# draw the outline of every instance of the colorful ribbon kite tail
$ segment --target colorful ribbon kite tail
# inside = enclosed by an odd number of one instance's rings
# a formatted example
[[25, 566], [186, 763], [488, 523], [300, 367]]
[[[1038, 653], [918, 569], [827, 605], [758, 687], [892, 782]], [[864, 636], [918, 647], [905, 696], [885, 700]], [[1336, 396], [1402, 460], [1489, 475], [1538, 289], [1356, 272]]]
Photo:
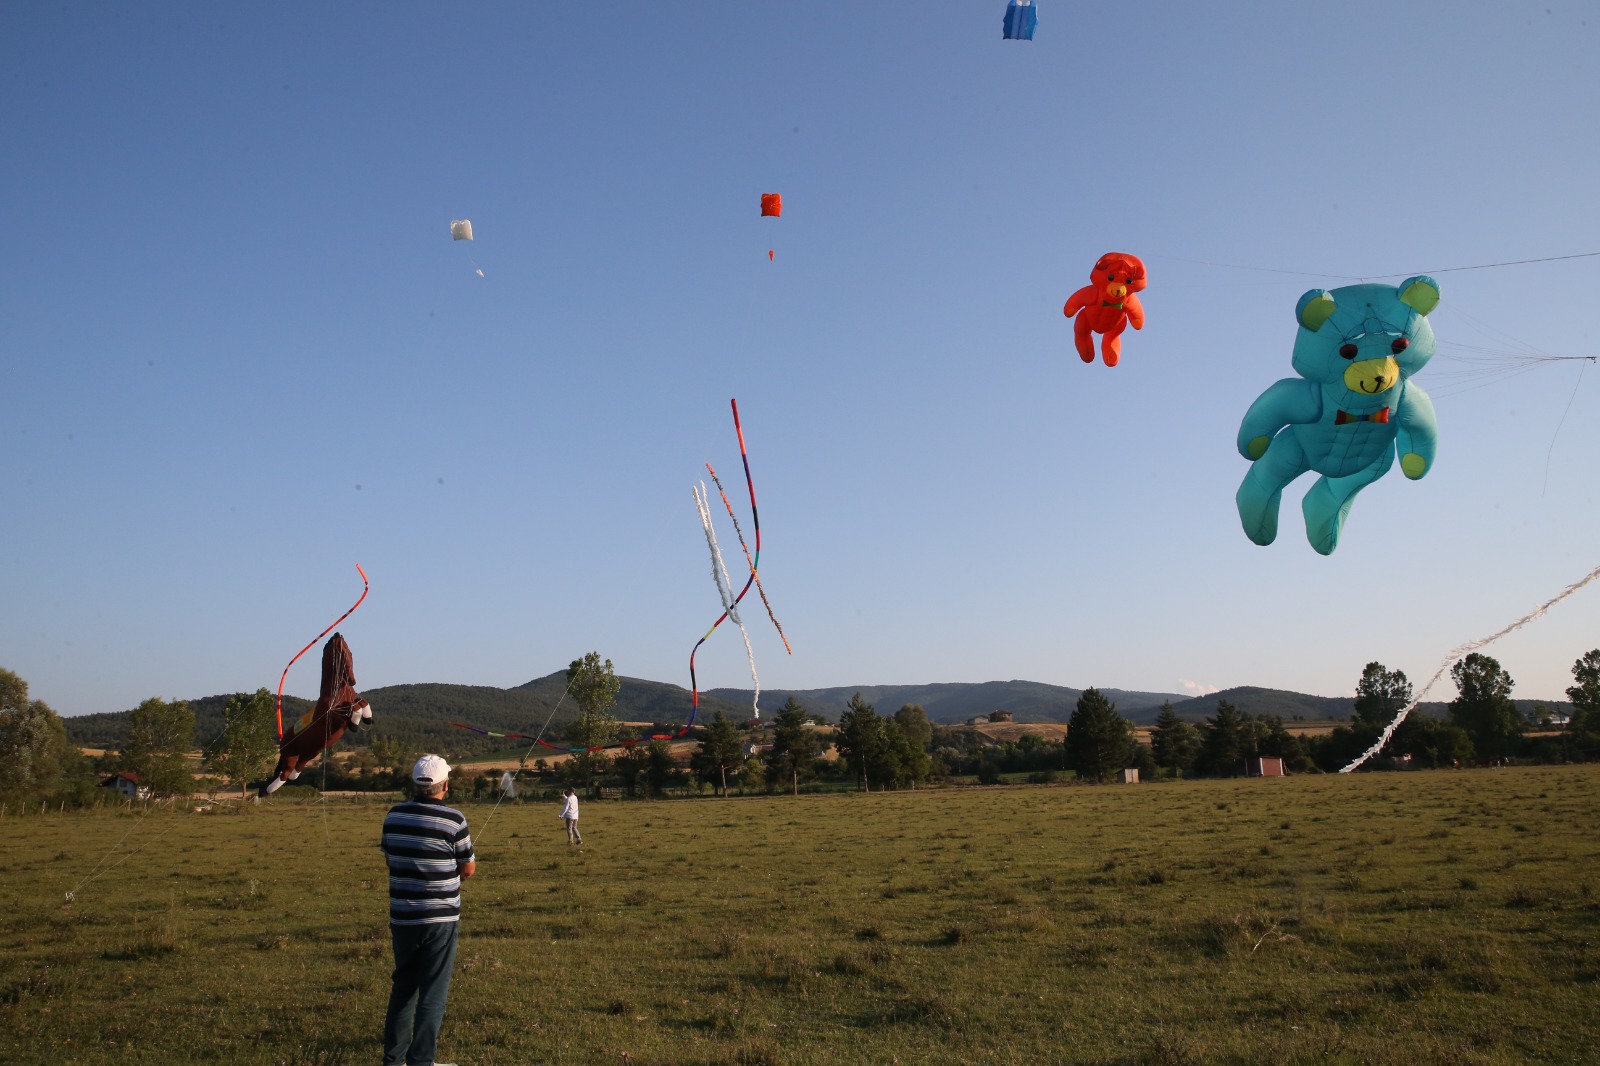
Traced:
[[717, 486], [723, 502], [732, 522], [751, 571], [751, 577], [760, 596], [768, 614], [778, 633], [787, 653], [792, 655], [792, 649], [772, 607], [757, 573], [755, 563], [745, 539], [735, 512], [719, 479], [712, 465], [707, 462], [706, 467], [713, 481]]
[[754, 699], [753, 710], [755, 717], [759, 720], [759, 701], [760, 685], [748, 632], [737, 609], [737, 601], [732, 598], [730, 578], [716, 538], [709, 508], [708, 493], [703, 482], [693, 489], [696, 505], [700, 515], [712, 558], [712, 572], [724, 610], [723, 616], [732, 620], [739, 628], [746, 648], [754, 686]]
[[1399, 711], [1374, 744], [1365, 752], [1339, 771], [1343, 773], [1352, 772], [1380, 751], [1412, 710], [1416, 707], [1452, 664], [1474, 651], [1540, 618], [1551, 608], [1600, 577], [1600, 567], [1596, 567], [1581, 579], [1569, 585], [1559, 593], [1520, 618], [1491, 635], [1470, 641], [1452, 650], [1432, 677], [1410, 703]]
[[[734, 610], [752, 585], [756, 583], [761, 547], [759, 519], [752, 477], [736, 399], [732, 399], [730, 403], [741, 454], [752, 511], [753, 534], [755, 545], [751, 565], [751, 573], [741, 591], [728, 602], [724, 612], [699, 639], [692, 648], [689, 660], [691, 678], [692, 706], [690, 721], [691, 725], [697, 716], [699, 695], [695, 667], [695, 659], [698, 649]], [[700, 493], [696, 493], [697, 505], [701, 503]], [[709, 522], [708, 509], [703, 508], [706, 513], [705, 521]], [[755, 672], [752, 654], [751, 663], [753, 677]], [[755, 697], [759, 700], [759, 687]], [[758, 707], [755, 714], [759, 717]], [[748, 649], [748, 635], [746, 641]]]
[[363, 591], [355, 604], [296, 653], [283, 670], [277, 691], [276, 706], [276, 724], [278, 741], [283, 741], [283, 732], [281, 708], [284, 685], [288, 671], [302, 655], [352, 614], [361, 604], [367, 596], [370, 586], [367, 576], [359, 563], [355, 565], [363, 581]]

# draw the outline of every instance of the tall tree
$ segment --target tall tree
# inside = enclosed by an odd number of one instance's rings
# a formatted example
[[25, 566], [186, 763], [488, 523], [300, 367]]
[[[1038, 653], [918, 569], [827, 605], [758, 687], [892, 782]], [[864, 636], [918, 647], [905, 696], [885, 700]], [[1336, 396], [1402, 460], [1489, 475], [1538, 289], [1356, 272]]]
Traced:
[[1449, 704], [1450, 720], [1468, 733], [1478, 757], [1488, 759], [1501, 759], [1511, 754], [1522, 732], [1523, 720], [1510, 696], [1514, 683], [1509, 675], [1494, 658], [1474, 652], [1452, 665], [1451, 675], [1458, 688], [1458, 697]]
[[1172, 772], [1174, 776], [1180, 776], [1193, 768], [1199, 749], [1199, 734], [1195, 727], [1177, 714], [1170, 701], [1164, 701], [1151, 734], [1152, 755], [1157, 766]]
[[737, 773], [744, 760], [743, 741], [737, 726], [726, 718], [722, 711], [718, 710], [707, 727], [700, 746], [693, 758], [692, 767], [697, 777], [716, 786], [724, 799], [728, 796], [727, 776], [730, 771]]
[[1128, 765], [1132, 756], [1133, 728], [1130, 722], [1117, 713], [1114, 705], [1097, 689], [1090, 687], [1079, 698], [1069, 722], [1066, 740], [1066, 756], [1068, 764], [1081, 778], [1103, 783]]
[[0, 796], [13, 797], [35, 796], [52, 789], [58, 784], [75, 749], [68, 743], [63, 722], [43, 701], [29, 699], [27, 683], [13, 672], [0, 668]]
[[1199, 772], [1206, 775], [1230, 777], [1237, 776], [1243, 772], [1249, 738], [1248, 721], [1230, 701], [1222, 700], [1218, 702], [1216, 714], [1205, 718], [1201, 728], [1201, 746], [1196, 765]]
[[776, 715], [772, 737], [772, 747], [766, 758], [766, 772], [769, 783], [787, 782], [795, 796], [802, 780], [810, 780], [815, 774], [815, 763], [819, 746], [815, 729], [808, 713], [792, 695]]
[[[600, 747], [611, 743], [617, 738], [620, 724], [609, 712], [615, 703], [621, 685], [610, 659], [602, 660], [597, 651], [591, 651], [570, 664], [566, 674], [568, 689], [580, 713], [567, 727], [566, 736], [573, 747], [583, 749]], [[565, 768], [567, 780], [577, 787], [597, 788], [598, 777], [610, 764], [610, 759], [601, 753], [582, 750], [573, 755]]]
[[923, 707], [917, 704], [905, 704], [893, 716], [894, 721], [909, 742], [919, 749], [926, 751], [932, 740], [933, 728]]
[[885, 724], [886, 742], [883, 760], [888, 779], [896, 786], [907, 785], [914, 788], [928, 779], [932, 768], [932, 761], [923, 744], [918, 741], [901, 726], [897, 712], [896, 718], [887, 720]]
[[612, 761], [612, 768], [622, 782], [627, 796], [632, 799], [639, 795], [641, 782], [645, 780], [649, 762], [648, 752], [641, 746], [636, 745], [622, 749]]
[[1572, 672], [1575, 684], [1565, 691], [1572, 705], [1572, 713], [1567, 726], [1567, 736], [1578, 758], [1593, 759], [1600, 755], [1600, 649], [1593, 649], [1574, 662]]
[[275, 702], [271, 692], [262, 686], [253, 694], [238, 693], [229, 697], [223, 711], [225, 730], [205, 754], [209, 768], [248, 795], [248, 782], [263, 778], [274, 763], [278, 745], [275, 735]]
[[120, 755], [123, 769], [136, 773], [140, 787], [148, 788], [153, 796], [161, 797], [192, 794], [194, 782], [187, 757], [194, 747], [194, 715], [186, 701], [176, 700], [169, 703], [159, 698], [146, 699], [130, 713], [129, 735]]
[[670, 748], [665, 740], [653, 739], [645, 746], [645, 778], [651, 796], [658, 796], [664, 793], [665, 789], [672, 779], [675, 767]]
[[1412, 687], [1403, 671], [1390, 671], [1382, 663], [1370, 662], [1366, 666], [1357, 686], [1353, 720], [1381, 729], [1385, 728], [1412, 699]]
[[864, 703], [858, 691], [850, 699], [846, 712], [842, 715], [835, 735], [837, 747], [847, 766], [864, 790], [870, 791], [872, 779], [870, 775], [873, 768], [881, 765], [882, 753], [888, 742], [883, 719], [870, 704]]

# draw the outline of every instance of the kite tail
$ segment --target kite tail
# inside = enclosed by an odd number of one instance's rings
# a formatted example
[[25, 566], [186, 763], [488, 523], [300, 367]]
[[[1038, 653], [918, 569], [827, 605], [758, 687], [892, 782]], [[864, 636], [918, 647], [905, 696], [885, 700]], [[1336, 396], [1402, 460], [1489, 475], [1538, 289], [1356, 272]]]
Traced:
[[723, 618], [728, 618], [738, 626], [747, 651], [747, 657], [750, 664], [754, 689], [753, 710], [755, 717], [759, 720], [759, 679], [747, 630], [737, 609], [738, 598], [732, 595], [731, 582], [722, 553], [715, 537], [714, 528], [709, 508], [709, 495], [703, 483], [693, 489], [696, 503], [707, 539], [712, 558], [712, 571], [724, 608], [724, 613], [716, 624], [720, 624]]
[[[751, 573], [744, 586], [730, 603], [725, 599], [726, 609], [691, 649], [689, 664], [691, 679], [692, 705], [689, 726], [693, 725], [698, 713], [699, 697], [695, 665], [695, 657], [699, 648], [743, 598], [757, 578], [761, 546], [759, 519], [747, 451], [735, 397], [730, 402], [751, 504], [755, 547], [750, 563]], [[708, 530], [708, 540], [712, 540], [712, 550], [715, 555], [716, 550], [709, 526], [709, 510], [700, 492], [696, 492], [696, 498]], [[750, 659], [753, 679], [756, 685], [755, 696], [757, 704], [759, 700], [759, 681], [756, 674], [753, 656], [746, 632], [745, 640]], [[755, 706], [755, 714], [759, 719], [759, 707]], [[719, 579], [719, 592], [723, 589]]]
[[314, 638], [292, 658], [280, 677], [275, 706], [277, 737], [281, 744], [284, 736], [281, 710], [284, 685], [288, 671], [302, 655], [352, 614], [361, 604], [367, 596], [370, 586], [367, 576], [358, 562], [356, 567], [363, 580], [363, 592], [354, 605]]
[[1382, 749], [1410, 712], [1418, 706], [1424, 697], [1454, 663], [1468, 654], [1505, 636], [1542, 617], [1549, 609], [1600, 577], [1600, 567], [1596, 567], [1581, 579], [1569, 585], [1557, 595], [1543, 603], [1527, 614], [1491, 635], [1470, 641], [1452, 650], [1429, 681], [1409, 704], [1402, 708], [1373, 745], [1339, 772], [1347, 773], [1356, 769]]
[[751, 572], [751, 577], [770, 619], [775, 627], [788, 654], [792, 655], [792, 649], [771, 605], [757, 572], [755, 561], [752, 557], [735, 512], [713, 467], [708, 461], [706, 467], [718, 489], [720, 495], [734, 527]]

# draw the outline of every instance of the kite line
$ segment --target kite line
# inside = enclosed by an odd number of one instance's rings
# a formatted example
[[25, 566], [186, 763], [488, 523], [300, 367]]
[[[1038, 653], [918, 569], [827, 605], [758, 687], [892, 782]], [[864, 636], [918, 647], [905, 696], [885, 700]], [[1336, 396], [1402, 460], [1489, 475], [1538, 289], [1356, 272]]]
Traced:
[[1491, 635], [1470, 641], [1452, 650], [1432, 677], [1411, 702], [1401, 709], [1373, 745], [1339, 772], [1348, 773], [1356, 769], [1381, 750], [1410, 712], [1418, 706], [1424, 697], [1454, 663], [1468, 654], [1508, 634], [1541, 617], [1552, 607], [1564, 600], [1600, 576], [1600, 565], [1581, 579], [1569, 585], [1558, 594], [1519, 619]]
[[302, 655], [352, 614], [361, 604], [367, 596], [370, 586], [367, 576], [359, 563], [355, 565], [363, 581], [363, 592], [353, 606], [315, 637], [292, 658], [280, 677], [276, 701], [276, 724], [278, 741], [283, 742], [283, 727], [281, 710], [284, 685], [288, 671]]
[[1408, 277], [1423, 274], [1431, 275], [1440, 273], [1459, 272], [1587, 258], [1600, 256], [1600, 251], [1581, 253], [1431, 269], [1422, 271], [1360, 276], [1286, 269], [1181, 257], [1156, 253], [1153, 257], [1173, 261], [1231, 269], [1309, 277], [1317, 277], [1360, 282]]

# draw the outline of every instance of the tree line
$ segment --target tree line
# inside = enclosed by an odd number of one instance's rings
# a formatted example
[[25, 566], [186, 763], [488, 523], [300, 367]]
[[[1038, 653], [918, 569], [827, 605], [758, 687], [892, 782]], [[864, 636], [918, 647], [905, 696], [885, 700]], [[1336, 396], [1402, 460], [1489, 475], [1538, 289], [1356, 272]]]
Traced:
[[[699, 743], [685, 767], [659, 735], [675, 735], [682, 727], [661, 723], [635, 739], [612, 713], [620, 683], [609, 660], [592, 651], [568, 666], [568, 691], [579, 713], [560, 733], [574, 753], [557, 765], [522, 757], [517, 767], [594, 794], [608, 787], [639, 798], [697, 785], [726, 796], [730, 790], [794, 792], [823, 781], [869, 790], [912, 788], [961, 776], [991, 784], [1021, 772], [1032, 782], [1050, 782], [1069, 774], [1084, 782], [1108, 782], [1130, 767], [1149, 777], [1240, 776], [1257, 757], [1280, 757], [1291, 772], [1335, 772], [1374, 745], [1399, 712], [1413, 702], [1413, 687], [1404, 673], [1371, 661], [1358, 680], [1350, 719], [1321, 736], [1296, 735], [1277, 714], [1253, 715], [1224, 700], [1200, 722], [1189, 722], [1164, 703], [1146, 744], [1138, 741], [1134, 725], [1096, 688], [1082, 692], [1060, 743], [1032, 734], [997, 743], [972, 727], [936, 726], [916, 703], [884, 716], [857, 693], [826, 739], [826, 721], [790, 697], [769, 726], [734, 722], [720, 710], [692, 735]], [[91, 758], [69, 742], [62, 719], [41, 700], [30, 699], [26, 681], [0, 668], [0, 802], [32, 800], [79, 805], [93, 802], [104, 775], [129, 772], [152, 797], [192, 794], [198, 769], [240, 790], [264, 777], [277, 755], [274, 698], [265, 688], [226, 697], [220, 732], [202, 746], [200, 767], [194, 763], [196, 716], [185, 700], [146, 699], [128, 715], [126, 735], [118, 749]], [[1412, 713], [1394, 730], [1374, 767], [1438, 767], [1513, 761], [1572, 762], [1600, 760], [1600, 648], [1574, 662], [1570, 717], [1560, 722], [1538, 705], [1525, 715], [1510, 696], [1515, 682], [1496, 659], [1474, 652], [1451, 666], [1457, 693], [1443, 718]], [[318, 787], [390, 790], [403, 787], [420, 738], [379, 733], [338, 761], [325, 756], [304, 780]]]

